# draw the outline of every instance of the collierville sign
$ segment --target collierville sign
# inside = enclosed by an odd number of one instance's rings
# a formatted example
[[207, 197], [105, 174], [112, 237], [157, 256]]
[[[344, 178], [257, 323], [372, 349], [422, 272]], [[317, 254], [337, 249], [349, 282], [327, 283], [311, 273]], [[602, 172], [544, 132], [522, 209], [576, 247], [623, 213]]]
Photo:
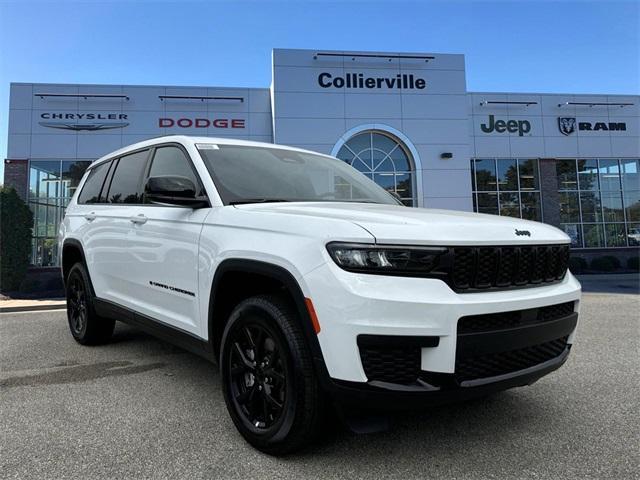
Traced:
[[422, 78], [417, 78], [412, 74], [400, 74], [390, 77], [367, 77], [362, 73], [345, 73], [344, 76], [333, 76], [331, 73], [323, 72], [318, 75], [317, 81], [319, 86], [323, 88], [352, 89], [383, 89], [381, 88], [409, 90], [414, 89], [422, 90], [426, 88], [426, 80]]
[[558, 127], [560, 132], [564, 135], [569, 135], [573, 133], [577, 130], [584, 131], [626, 131], [626, 122], [577, 122], [575, 117], [558, 117]]

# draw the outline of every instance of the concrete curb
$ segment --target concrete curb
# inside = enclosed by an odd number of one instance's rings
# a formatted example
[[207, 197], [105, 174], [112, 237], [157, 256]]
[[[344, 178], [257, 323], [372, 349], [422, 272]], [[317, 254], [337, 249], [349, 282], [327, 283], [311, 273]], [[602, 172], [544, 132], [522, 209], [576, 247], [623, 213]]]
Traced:
[[57, 303], [45, 304], [47, 305], [34, 304], [4, 307], [0, 306], [0, 313], [14, 313], [35, 311], [58, 310], [62, 310], [66, 309], [66, 302], [55, 302]]

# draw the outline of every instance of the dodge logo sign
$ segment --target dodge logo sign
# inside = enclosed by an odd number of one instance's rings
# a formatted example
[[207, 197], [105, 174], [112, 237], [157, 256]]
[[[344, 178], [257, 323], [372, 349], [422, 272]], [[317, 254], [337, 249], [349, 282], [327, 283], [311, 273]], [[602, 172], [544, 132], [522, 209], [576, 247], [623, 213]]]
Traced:
[[576, 127], [576, 117], [558, 117], [558, 126], [561, 133], [565, 135], [568, 135], [574, 132]]

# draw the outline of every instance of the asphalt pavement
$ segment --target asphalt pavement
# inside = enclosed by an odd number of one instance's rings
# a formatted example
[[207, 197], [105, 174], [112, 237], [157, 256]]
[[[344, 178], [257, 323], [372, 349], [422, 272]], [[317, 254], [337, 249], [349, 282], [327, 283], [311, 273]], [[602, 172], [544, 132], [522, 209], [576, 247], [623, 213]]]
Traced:
[[272, 458], [249, 447], [236, 431], [226, 411], [215, 366], [199, 358], [119, 323], [112, 343], [98, 347], [81, 347], [71, 339], [63, 312], [0, 313], [0, 478], [40, 479], [187, 478], [276, 478], [280, 479], [329, 478], [423, 478], [489, 479], [504, 478], [566, 479], [570, 478], [617, 479], [640, 478], [640, 295], [589, 294], [584, 297], [576, 342], [566, 366], [530, 387], [514, 389], [485, 399], [396, 416], [389, 432], [358, 436], [339, 428], [305, 452], [282, 458]]

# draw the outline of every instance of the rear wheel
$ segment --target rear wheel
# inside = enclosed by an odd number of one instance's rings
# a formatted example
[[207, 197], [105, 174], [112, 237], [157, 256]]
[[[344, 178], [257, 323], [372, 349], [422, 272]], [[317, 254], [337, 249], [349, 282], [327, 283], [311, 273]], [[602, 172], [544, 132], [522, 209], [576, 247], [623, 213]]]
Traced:
[[284, 454], [301, 448], [316, 435], [321, 411], [318, 386], [310, 355], [296, 314], [286, 301], [276, 296], [267, 295], [250, 298], [240, 303], [232, 312], [223, 334], [220, 363], [224, 394], [227, 407], [234, 423], [245, 439], [255, 447], [269, 454]]
[[76, 341], [85, 345], [98, 344], [106, 342], [111, 338], [116, 321], [100, 317], [96, 314], [93, 302], [94, 298], [91, 292], [89, 277], [85, 267], [82, 263], [76, 263], [70, 270], [66, 282], [67, 314], [70, 331]]

